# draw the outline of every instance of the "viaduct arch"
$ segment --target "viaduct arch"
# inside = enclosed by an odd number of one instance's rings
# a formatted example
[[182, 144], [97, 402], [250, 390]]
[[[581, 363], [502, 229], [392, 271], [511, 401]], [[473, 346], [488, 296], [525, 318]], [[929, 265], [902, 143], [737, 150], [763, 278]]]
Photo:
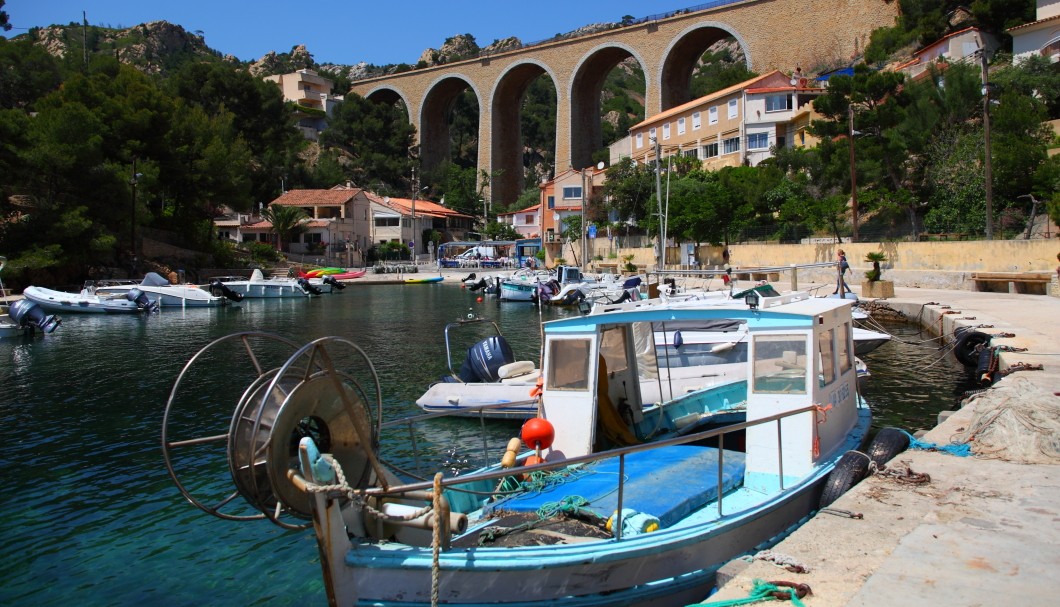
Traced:
[[808, 68], [833, 59], [849, 60], [862, 52], [873, 29], [893, 25], [898, 13], [898, 0], [714, 0], [709, 3], [663, 17], [584, 36], [558, 40], [453, 63], [354, 82], [351, 91], [371, 100], [390, 103], [402, 100], [417, 131], [422, 164], [426, 171], [441, 164], [449, 154], [448, 118], [457, 97], [467, 88], [473, 92], [479, 107], [478, 168], [496, 174], [489, 192], [491, 200], [511, 202], [523, 191], [520, 103], [531, 82], [542, 75], [553, 81], [557, 96], [555, 172], [592, 165], [591, 154], [603, 144], [599, 113], [604, 77], [620, 62], [631, 57], [642, 67], [646, 79], [645, 110], [648, 117], [691, 100], [690, 80], [699, 58], [713, 42], [732, 36], [743, 49], [749, 69], [761, 73], [774, 69], [791, 72], [798, 64]]

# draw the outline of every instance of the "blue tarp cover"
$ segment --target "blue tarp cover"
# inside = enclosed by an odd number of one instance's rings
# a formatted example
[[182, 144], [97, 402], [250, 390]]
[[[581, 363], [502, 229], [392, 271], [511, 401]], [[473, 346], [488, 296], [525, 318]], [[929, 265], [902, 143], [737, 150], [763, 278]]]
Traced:
[[[654, 516], [659, 519], [661, 528], [669, 527], [697, 509], [716, 500], [718, 493], [718, 450], [711, 447], [678, 445], [628, 454], [625, 459], [623, 507]], [[506, 498], [488, 506], [486, 511], [534, 512], [546, 503], [557, 502], [568, 496], [580, 496], [589, 501], [588, 509], [605, 518], [610, 517], [617, 508], [617, 494], [619, 461], [617, 457], [587, 465], [569, 479], [539, 492]], [[745, 453], [725, 450], [723, 461], [723, 493], [741, 485], [745, 468]]]

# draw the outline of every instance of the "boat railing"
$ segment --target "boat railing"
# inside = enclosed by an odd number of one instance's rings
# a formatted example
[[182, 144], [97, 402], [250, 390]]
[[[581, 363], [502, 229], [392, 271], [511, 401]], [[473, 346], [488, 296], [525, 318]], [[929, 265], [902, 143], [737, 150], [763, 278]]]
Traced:
[[[625, 479], [625, 457], [630, 454], [672, 446], [704, 441], [718, 438], [718, 482], [717, 513], [719, 517], [723, 516], [724, 442], [725, 435], [763, 424], [776, 423], [779, 491], [785, 491], [783, 464], [784, 457], [782, 425], [781, 421], [789, 417], [818, 411], [816, 404], [804, 407], [753, 420], [734, 423], [696, 433], [692, 433], [635, 445], [622, 447], [596, 453], [512, 468], [500, 468], [464, 476], [454, 476], [441, 479], [440, 487], [460, 491], [460, 485], [471, 481], [499, 480], [514, 474], [524, 475], [530, 473], [593, 463], [600, 460], [618, 457], [619, 463], [616, 511], [621, 515], [623, 508], [623, 498]], [[365, 489], [360, 494], [364, 497], [380, 497], [407, 494], [411, 492], [431, 490], [438, 481], [426, 480], [418, 482]], [[415, 416], [385, 423], [384, 427], [401, 425], [449, 415], [443, 412]], [[620, 519], [614, 527], [617, 531], [616, 539], [621, 539], [622, 524]], [[410, 435], [414, 435], [410, 428]]]

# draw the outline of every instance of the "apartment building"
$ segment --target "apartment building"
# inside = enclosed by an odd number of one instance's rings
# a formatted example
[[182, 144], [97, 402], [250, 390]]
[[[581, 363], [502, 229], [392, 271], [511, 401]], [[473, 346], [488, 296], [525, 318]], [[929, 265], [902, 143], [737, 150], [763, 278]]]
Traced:
[[811, 101], [825, 92], [815, 81], [806, 77], [798, 69], [791, 76], [777, 70], [737, 84], [655, 115], [632, 127], [624, 150], [618, 146], [612, 147], [612, 163], [626, 156], [639, 163], [653, 163], [657, 155], [663, 160], [676, 154], [698, 158], [706, 169], [715, 170], [726, 166], [755, 165], [772, 156], [772, 148], [810, 145], [805, 130], [812, 112]]
[[293, 73], [280, 75], [267, 76], [263, 79], [276, 83], [280, 88], [284, 99], [296, 104], [297, 126], [306, 139], [316, 141], [320, 133], [326, 126], [327, 118], [333, 111], [336, 104], [344, 99], [342, 95], [332, 95], [333, 81], [323, 77], [309, 69], [302, 69]]
[[540, 236], [541, 232], [541, 203], [533, 206], [523, 209], [506, 213], [499, 213], [497, 216], [497, 222], [510, 225], [524, 238], [531, 238]]

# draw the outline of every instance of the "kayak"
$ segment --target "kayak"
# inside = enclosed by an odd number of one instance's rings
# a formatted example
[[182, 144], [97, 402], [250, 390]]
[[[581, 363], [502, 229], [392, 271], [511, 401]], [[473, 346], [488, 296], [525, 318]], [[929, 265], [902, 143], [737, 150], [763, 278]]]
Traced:
[[443, 280], [443, 276], [431, 276], [433, 277], [413, 278], [406, 278], [404, 282], [408, 284], [425, 283], [430, 283], [439, 282]]
[[354, 279], [362, 277], [367, 273], [364, 269], [360, 271], [346, 272], [335, 274], [331, 274], [332, 277], [337, 280], [343, 280]]

